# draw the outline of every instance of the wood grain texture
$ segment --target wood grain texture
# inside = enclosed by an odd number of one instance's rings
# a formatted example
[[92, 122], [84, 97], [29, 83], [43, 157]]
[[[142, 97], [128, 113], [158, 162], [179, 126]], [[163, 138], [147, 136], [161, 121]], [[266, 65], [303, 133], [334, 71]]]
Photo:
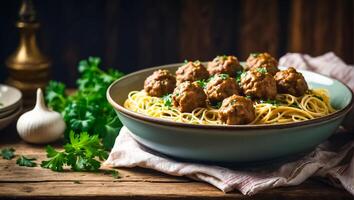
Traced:
[[[329, 51], [333, 51], [347, 63], [354, 64], [354, 0], [208, 0], [147, 0], [143, 1], [129, 0], [91, 0], [83, 2], [79, 0], [64, 1], [60, 0], [42, 1], [34, 0], [40, 22], [42, 26], [38, 33], [40, 46], [43, 50], [53, 61], [52, 78], [66, 83], [73, 88], [78, 75], [76, 66], [80, 60], [89, 56], [98, 56], [102, 58], [104, 69], [112, 67], [128, 73], [148, 67], [172, 63], [181, 62], [185, 59], [194, 60], [210, 60], [217, 55], [230, 54], [236, 55], [241, 60], [246, 59], [250, 52], [266, 51], [278, 58], [288, 52], [299, 52], [317, 56]], [[17, 32], [13, 25], [19, 5], [19, 1], [5, 1], [0, 8], [2, 30], [7, 30], [0, 32], [0, 61], [4, 62], [6, 58], [15, 48], [17, 44]], [[0, 67], [0, 81], [6, 79], [6, 69]]]
[[332, 50], [340, 57], [350, 63], [354, 62], [353, 58], [354, 54], [353, 52], [354, 44], [353, 21], [353, 0], [340, 0], [336, 1], [326, 0], [316, 0], [309, 4], [307, 0], [297, 0], [292, 2], [291, 16], [290, 23], [291, 23], [290, 30], [288, 37], [289, 41], [290, 41], [289, 50], [295, 52], [301, 52], [317, 56]]
[[242, 0], [241, 3], [241, 24], [240, 28], [241, 32], [239, 39], [240, 49], [240, 56], [241, 60], [247, 59], [248, 55], [253, 52], [268, 52], [275, 57], [279, 57], [278, 53], [279, 39], [279, 28], [278, 1], [276, 0], [261, 1], [253, 0]]
[[[285, 187], [268, 190], [252, 196], [245, 196], [236, 191], [226, 194], [222, 192], [214, 187], [207, 184], [182, 177], [175, 177], [167, 175], [154, 171], [146, 169], [138, 168], [129, 169], [123, 168], [118, 169], [121, 177], [120, 179], [115, 179], [108, 174], [103, 173], [110, 168], [105, 165], [100, 172], [95, 173], [73, 172], [67, 169], [63, 172], [53, 172], [49, 170], [38, 167], [31, 168], [21, 167], [15, 164], [17, 158], [10, 160], [0, 159], [0, 199], [68, 199], [72, 200], [89, 199], [107, 200], [112, 199], [116, 200], [123, 199], [142, 199], [146, 200], [155, 199], [241, 199], [263, 200], [284, 199], [296, 200], [295, 199], [311, 200], [354, 199], [349, 193], [342, 189], [334, 188], [317, 180], [309, 180], [299, 186]], [[16, 155], [23, 155], [36, 158], [39, 164], [45, 157], [44, 145], [33, 145], [22, 142], [18, 137], [15, 131], [15, 126], [13, 125], [2, 131], [0, 135], [0, 149], [7, 147], [12, 147], [16, 149]], [[53, 146], [60, 149], [61, 144], [57, 143]]]

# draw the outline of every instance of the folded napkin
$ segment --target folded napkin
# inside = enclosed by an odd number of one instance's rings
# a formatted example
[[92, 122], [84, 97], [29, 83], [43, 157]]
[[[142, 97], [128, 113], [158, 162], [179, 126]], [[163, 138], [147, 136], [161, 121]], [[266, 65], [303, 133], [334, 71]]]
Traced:
[[[335, 186], [342, 186], [352, 194], [354, 195], [354, 140], [353, 136], [340, 131], [335, 134], [328, 140], [320, 145], [312, 152], [298, 160], [285, 163], [276, 163], [264, 165], [260, 167], [252, 167], [233, 169], [225, 167], [203, 164], [177, 161], [141, 146], [132, 138], [128, 129], [123, 127], [105, 164], [114, 167], [140, 167], [153, 169], [168, 174], [176, 176], [185, 176], [197, 180], [207, 182], [225, 192], [228, 192], [236, 189], [246, 195], [251, 195], [266, 189], [283, 186], [297, 185], [303, 182], [308, 178], [312, 176], [325, 177]], [[329, 53], [319, 57], [313, 58], [307, 55], [293, 54], [288, 54], [280, 59], [280, 65], [285, 66], [295, 66], [296, 68], [307, 69], [326, 74], [347, 82], [350, 87], [354, 90], [354, 80], [346, 75], [354, 73], [353, 69], [351, 69], [332, 53]]]

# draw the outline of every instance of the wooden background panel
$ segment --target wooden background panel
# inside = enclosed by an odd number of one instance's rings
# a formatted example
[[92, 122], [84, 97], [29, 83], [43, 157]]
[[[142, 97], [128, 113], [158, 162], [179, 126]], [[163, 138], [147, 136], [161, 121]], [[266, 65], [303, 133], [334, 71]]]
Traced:
[[[332, 50], [347, 63], [354, 63], [354, 0], [202, 0], [141, 0], [55, 0], [47, 1], [33, 0], [37, 10], [38, 18], [42, 25], [38, 35], [41, 49], [53, 59], [52, 78], [66, 83], [71, 87], [75, 85], [75, 81], [78, 76], [76, 67], [79, 60], [92, 55], [101, 57], [105, 68], [111, 67], [119, 69], [127, 73], [148, 67], [170, 63], [181, 62], [185, 59], [194, 60], [211, 60], [215, 55], [234, 54], [244, 61], [250, 52], [267, 51], [278, 58], [288, 52], [299, 52], [316, 56]], [[18, 35], [14, 25], [19, 6], [20, 0], [3, 1], [0, 10], [0, 63], [0, 83], [8, 76], [4, 64], [5, 60], [17, 45]]]
[[278, 57], [279, 37], [279, 25], [278, 2], [277, 0], [260, 1], [256, 0], [243, 0], [241, 8], [241, 22], [242, 22], [240, 27], [241, 33], [239, 38], [240, 42], [240, 57], [245, 60], [251, 52], [268, 52], [272, 55]]
[[354, 43], [354, 31], [353, 24], [354, 14], [353, 16], [354, 9], [353, 0], [339, 0], [335, 1], [327, 0], [314, 0], [313, 3], [307, 3], [310, 1], [302, 0], [292, 0], [292, 6], [290, 18], [290, 31], [288, 37], [289, 41], [289, 46], [288, 48], [290, 51], [307, 53], [313, 55], [320, 55], [329, 51], [334, 51], [339, 56], [349, 63], [353, 63], [354, 51], [353, 53]]

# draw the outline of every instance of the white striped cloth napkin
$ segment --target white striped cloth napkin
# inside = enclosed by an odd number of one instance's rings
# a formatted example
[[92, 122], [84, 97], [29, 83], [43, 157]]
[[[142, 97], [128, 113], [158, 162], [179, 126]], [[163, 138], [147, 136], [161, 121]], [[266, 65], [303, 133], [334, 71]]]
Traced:
[[[252, 195], [263, 190], [276, 187], [296, 185], [300, 184], [311, 176], [324, 177], [328, 180], [335, 186], [341, 186], [354, 195], [354, 139], [352, 135], [341, 132], [336, 133], [328, 140], [320, 145], [312, 152], [298, 160], [281, 164], [275, 164], [271, 166], [242, 169], [232, 169], [219, 166], [177, 161], [141, 147], [130, 135], [131, 134], [127, 128], [123, 127], [105, 164], [114, 167], [139, 167], [152, 169], [175, 176], [185, 176], [197, 180], [207, 182], [225, 192], [237, 190], [246, 195]], [[280, 65], [285, 66], [294, 66], [299, 69], [305, 69], [310, 70], [336, 78], [345, 82], [354, 90], [354, 69], [348, 66], [332, 53], [328, 53], [322, 56], [314, 58], [307, 55], [295, 54], [287, 54], [280, 59]]]

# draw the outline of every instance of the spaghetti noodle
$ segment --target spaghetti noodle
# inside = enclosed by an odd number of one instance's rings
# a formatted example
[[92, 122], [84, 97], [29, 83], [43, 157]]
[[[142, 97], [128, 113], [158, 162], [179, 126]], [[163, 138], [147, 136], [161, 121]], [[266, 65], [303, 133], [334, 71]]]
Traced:
[[[254, 101], [254, 105], [256, 117], [250, 124], [280, 124], [289, 123], [313, 119], [325, 116], [331, 113], [335, 112], [335, 110], [330, 104], [329, 97], [326, 90], [322, 89], [314, 89], [309, 91], [299, 98], [289, 94], [278, 94], [274, 101]], [[180, 122], [196, 124], [219, 125], [224, 124], [218, 118], [218, 109], [208, 104], [206, 108], [197, 108], [189, 113], [183, 113], [170, 105], [171, 102], [167, 102], [162, 98], [149, 96], [144, 90], [140, 91], [133, 91], [129, 93], [128, 98], [124, 103], [124, 107], [132, 111], [152, 117], [165, 119], [177, 122]]]

